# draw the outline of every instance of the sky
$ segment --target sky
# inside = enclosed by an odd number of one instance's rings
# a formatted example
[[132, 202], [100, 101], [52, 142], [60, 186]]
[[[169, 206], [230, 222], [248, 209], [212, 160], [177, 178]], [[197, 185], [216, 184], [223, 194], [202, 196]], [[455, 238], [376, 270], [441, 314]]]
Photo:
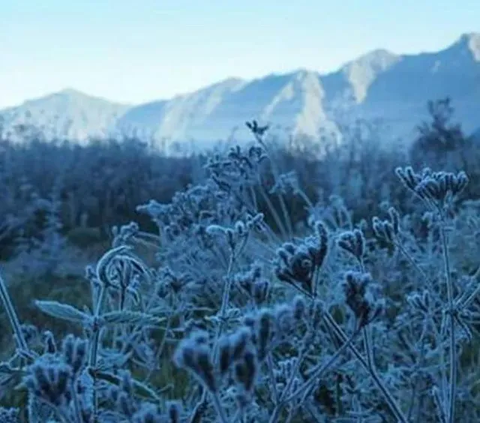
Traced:
[[121, 103], [132, 104], [167, 98], [198, 89], [230, 77], [253, 79], [273, 73], [285, 73], [302, 68], [326, 73], [337, 69], [346, 62], [374, 49], [383, 48], [399, 54], [412, 54], [443, 49], [458, 39], [462, 33], [480, 32], [480, 0], [403, 0], [399, 1], [377, 0], [141, 0], [85, 0], [79, 1], [57, 0], [0, 0], [0, 108], [17, 105], [26, 100], [70, 88]]

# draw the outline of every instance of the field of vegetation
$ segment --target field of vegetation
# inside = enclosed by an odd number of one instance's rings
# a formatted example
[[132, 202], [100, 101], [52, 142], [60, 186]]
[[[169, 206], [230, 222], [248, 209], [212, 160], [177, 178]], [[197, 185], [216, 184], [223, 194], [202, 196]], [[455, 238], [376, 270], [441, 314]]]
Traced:
[[187, 157], [166, 157], [137, 140], [97, 141], [83, 147], [67, 142], [46, 142], [33, 138], [17, 144], [1, 138], [0, 144], [0, 422], [127, 423], [232, 422], [246, 423], [315, 422], [480, 422], [480, 301], [480, 141], [466, 135], [454, 120], [448, 99], [429, 103], [430, 119], [418, 126], [418, 137], [401, 148], [383, 145], [372, 125], [362, 121], [342, 129], [342, 140], [328, 134], [314, 146], [287, 148], [254, 121], [247, 122], [252, 134], [252, 145], [221, 152]]

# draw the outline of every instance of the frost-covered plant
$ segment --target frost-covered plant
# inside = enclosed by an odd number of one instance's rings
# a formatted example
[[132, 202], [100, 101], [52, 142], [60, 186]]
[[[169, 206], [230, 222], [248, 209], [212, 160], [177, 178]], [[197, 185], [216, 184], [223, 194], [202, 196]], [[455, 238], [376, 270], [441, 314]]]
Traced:
[[[474, 255], [462, 262], [461, 238], [454, 238], [454, 230], [463, 230], [458, 218], [464, 213], [474, 218], [473, 206], [460, 206], [457, 201], [468, 181], [466, 174], [398, 169], [399, 180], [425, 208], [426, 236], [417, 236], [410, 217], [389, 206], [387, 219], [372, 216], [372, 225], [356, 222], [341, 199], [333, 197], [326, 208], [306, 198], [293, 175], [278, 167], [264, 137], [267, 130], [254, 122], [248, 124], [258, 144], [248, 149], [233, 149], [224, 157], [214, 157], [207, 163], [208, 180], [176, 194], [168, 205], [153, 200], [137, 209], [150, 217], [159, 231], [156, 235], [142, 231], [136, 223], [113, 228], [111, 246], [95, 264], [87, 267], [84, 276], [90, 287], [90, 299], [81, 307], [45, 299], [35, 299], [35, 304], [43, 313], [71, 324], [72, 331], [61, 338], [44, 329], [22, 322], [4, 282], [0, 279], [0, 295], [16, 345], [13, 354], [0, 363], [0, 389], [15, 388], [29, 397], [20, 413], [31, 421], [88, 422], [229, 422], [368, 421], [405, 422], [430, 421], [474, 421], [479, 418], [476, 361], [479, 279], [480, 271]], [[291, 190], [303, 200], [311, 217], [301, 233], [294, 233], [285, 194]], [[258, 197], [271, 199], [272, 225], [258, 207]], [[156, 263], [148, 263], [140, 251], [145, 247], [156, 253]], [[0, 409], [0, 416], [16, 420], [15, 410]], [[267, 182], [261, 168], [267, 164], [273, 181]], [[476, 245], [472, 236], [464, 238], [472, 249]]]
[[40, 225], [38, 234], [27, 236], [23, 235], [18, 239], [17, 253], [14, 261], [25, 276], [40, 278], [51, 277], [54, 273], [58, 271], [62, 263], [62, 259], [67, 259], [65, 252], [67, 245], [66, 239], [61, 232], [62, 226], [60, 215], [60, 202], [58, 196], [58, 187], [53, 190], [49, 199], [37, 199], [34, 206], [37, 213], [43, 221]]

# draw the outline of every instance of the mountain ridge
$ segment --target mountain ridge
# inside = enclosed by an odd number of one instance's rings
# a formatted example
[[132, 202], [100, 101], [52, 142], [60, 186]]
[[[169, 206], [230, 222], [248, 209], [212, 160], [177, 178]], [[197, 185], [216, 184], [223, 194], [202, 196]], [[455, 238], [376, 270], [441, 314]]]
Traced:
[[447, 47], [439, 51], [403, 55], [393, 53], [385, 49], [375, 49], [342, 65], [336, 71], [324, 74], [306, 68], [282, 74], [275, 73], [249, 80], [231, 77], [189, 93], [180, 94], [168, 99], [161, 99], [142, 104], [122, 104], [86, 94], [72, 88], [67, 88], [41, 98], [26, 101], [19, 106], [0, 110], [6, 128], [11, 130], [15, 125], [28, 123], [41, 128], [47, 138], [60, 138], [78, 140], [124, 134], [165, 141], [169, 143], [193, 141], [204, 147], [227, 137], [235, 130], [235, 138], [241, 140], [249, 138], [248, 131], [242, 127], [244, 121], [254, 119], [272, 124], [276, 129], [287, 128], [295, 135], [316, 138], [323, 130], [334, 131], [346, 116], [368, 119], [382, 119], [389, 128], [388, 138], [411, 136], [416, 123], [425, 117], [427, 101], [447, 96], [451, 97], [459, 119], [469, 131], [479, 127], [480, 119], [474, 111], [480, 109], [480, 33], [473, 32], [464, 34]]

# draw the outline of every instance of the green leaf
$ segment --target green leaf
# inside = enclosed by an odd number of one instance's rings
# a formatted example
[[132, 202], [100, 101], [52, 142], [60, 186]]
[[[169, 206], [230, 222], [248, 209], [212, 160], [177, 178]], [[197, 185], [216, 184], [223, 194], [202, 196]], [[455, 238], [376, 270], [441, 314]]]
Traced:
[[36, 300], [35, 305], [43, 312], [53, 317], [68, 321], [82, 323], [90, 318], [90, 316], [83, 312], [70, 305], [53, 301], [42, 301]]

